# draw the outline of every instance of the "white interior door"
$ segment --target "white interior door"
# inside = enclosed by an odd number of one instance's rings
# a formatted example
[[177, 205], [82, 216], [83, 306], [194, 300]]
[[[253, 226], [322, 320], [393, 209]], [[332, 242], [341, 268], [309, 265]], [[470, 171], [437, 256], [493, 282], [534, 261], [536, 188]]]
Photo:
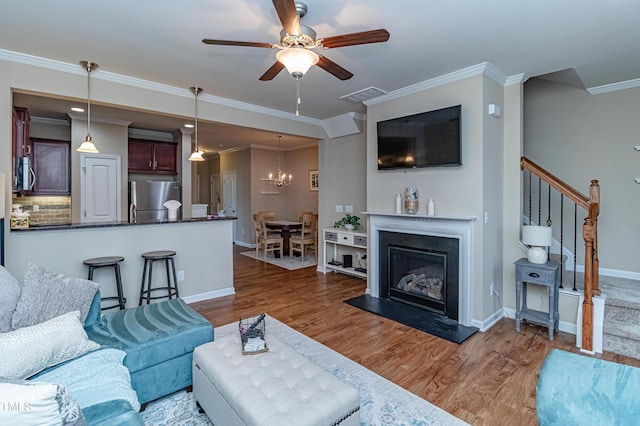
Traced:
[[220, 199], [220, 175], [210, 175], [210, 187], [211, 195], [210, 193], [211, 212], [217, 213], [218, 211], [222, 209], [222, 205]]
[[81, 154], [82, 175], [81, 180], [81, 222], [98, 222], [121, 221], [121, 187], [120, 168], [121, 158], [117, 155], [93, 154]]
[[[236, 205], [236, 171], [235, 170], [231, 171], [223, 171], [223, 208], [227, 216], [237, 216]], [[233, 241], [236, 241], [236, 222], [234, 219], [232, 228], [233, 230]]]

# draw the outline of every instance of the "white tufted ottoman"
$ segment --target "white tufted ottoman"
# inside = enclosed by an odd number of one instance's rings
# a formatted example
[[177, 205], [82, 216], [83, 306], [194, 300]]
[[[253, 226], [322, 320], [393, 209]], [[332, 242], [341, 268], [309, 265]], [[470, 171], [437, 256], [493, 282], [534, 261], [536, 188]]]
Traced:
[[268, 352], [251, 355], [242, 355], [239, 333], [197, 347], [193, 353], [193, 394], [215, 426], [255, 425], [270, 426], [338, 425], [343, 426], [360, 425], [359, 407], [361, 398], [356, 390], [325, 371], [274, 337], [267, 336]]

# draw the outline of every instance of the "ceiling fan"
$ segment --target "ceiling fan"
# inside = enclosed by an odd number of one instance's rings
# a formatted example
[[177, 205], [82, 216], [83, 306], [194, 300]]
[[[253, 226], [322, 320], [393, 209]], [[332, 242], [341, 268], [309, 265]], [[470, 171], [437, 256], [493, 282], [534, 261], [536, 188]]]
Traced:
[[276, 62], [258, 79], [262, 81], [272, 80], [284, 67], [296, 79], [302, 77], [311, 66], [316, 65], [333, 75], [341, 80], [348, 80], [354, 75], [347, 70], [326, 57], [311, 49], [327, 49], [364, 44], [386, 42], [390, 36], [387, 30], [381, 29], [334, 36], [317, 39], [315, 31], [311, 28], [300, 24], [300, 20], [307, 12], [307, 4], [291, 0], [272, 0], [283, 27], [280, 34], [280, 44], [209, 39], [202, 39], [203, 43], [213, 45], [240, 46], [244, 47], [275, 48], [280, 50], [276, 55]]

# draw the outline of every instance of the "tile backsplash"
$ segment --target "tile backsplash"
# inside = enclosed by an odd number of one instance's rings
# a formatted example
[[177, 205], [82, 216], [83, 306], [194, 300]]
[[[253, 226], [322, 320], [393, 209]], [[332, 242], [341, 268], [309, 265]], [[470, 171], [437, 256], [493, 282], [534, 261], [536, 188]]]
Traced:
[[[71, 223], [71, 197], [67, 196], [30, 196], [28, 197], [15, 197], [11, 200], [13, 204], [21, 204], [24, 211], [30, 212], [30, 224], [34, 225], [41, 224]], [[38, 212], [34, 211], [34, 207]]]

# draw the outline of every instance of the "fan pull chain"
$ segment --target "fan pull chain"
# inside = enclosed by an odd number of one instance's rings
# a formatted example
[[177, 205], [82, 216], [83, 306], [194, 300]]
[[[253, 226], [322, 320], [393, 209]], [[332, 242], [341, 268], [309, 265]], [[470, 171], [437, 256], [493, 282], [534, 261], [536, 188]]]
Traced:
[[299, 105], [301, 104], [300, 87], [300, 77], [296, 77], [296, 116], [299, 116]]

